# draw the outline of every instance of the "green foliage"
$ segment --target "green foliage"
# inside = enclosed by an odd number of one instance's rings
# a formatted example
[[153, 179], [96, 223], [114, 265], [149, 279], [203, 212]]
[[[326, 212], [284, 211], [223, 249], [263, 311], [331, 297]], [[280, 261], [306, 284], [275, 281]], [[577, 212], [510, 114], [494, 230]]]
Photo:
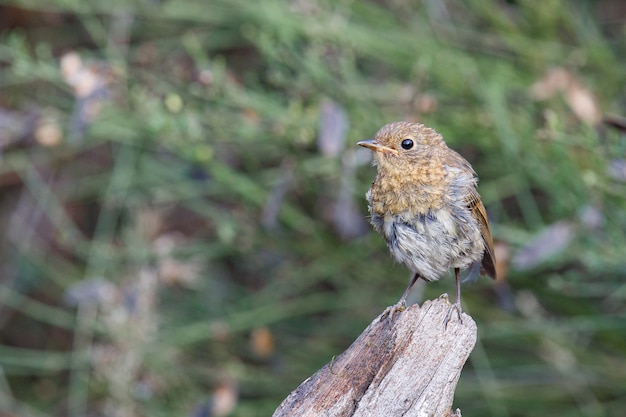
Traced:
[[[0, 221], [5, 231], [0, 251], [3, 275], [0, 291], [0, 410], [19, 415], [189, 415], [212, 399], [233, 400], [232, 416], [269, 416], [283, 398], [315, 370], [345, 349], [372, 319], [400, 296], [408, 276], [402, 265], [393, 265], [382, 238], [365, 226], [365, 192], [374, 175], [354, 143], [371, 136], [386, 122], [403, 119], [420, 121], [441, 131], [450, 146], [465, 154], [481, 177], [480, 191], [489, 212], [503, 263], [511, 263], [504, 283], [481, 282], [463, 289], [465, 307], [478, 323], [480, 340], [461, 378], [455, 400], [465, 415], [612, 416], [622, 413], [626, 396], [624, 277], [626, 242], [625, 134], [602, 124], [597, 114], [624, 114], [624, 21], [605, 21], [604, 2], [526, 1], [427, 1], [420, 5], [402, 1], [285, 1], [47, 2], [15, 0], [0, 7], [9, 24], [0, 33], [0, 134], [3, 154], [0, 163]], [[322, 107], [328, 99], [340, 104], [350, 120], [346, 147], [334, 156], [318, 151]], [[552, 250], [554, 224], [563, 224], [571, 239], [545, 259], [519, 254]], [[69, 51], [79, 55], [87, 75], [70, 79], [60, 66]], [[451, 279], [426, 286], [426, 299], [453, 290]], [[357, 234], [344, 235], [345, 218], [356, 219]]]

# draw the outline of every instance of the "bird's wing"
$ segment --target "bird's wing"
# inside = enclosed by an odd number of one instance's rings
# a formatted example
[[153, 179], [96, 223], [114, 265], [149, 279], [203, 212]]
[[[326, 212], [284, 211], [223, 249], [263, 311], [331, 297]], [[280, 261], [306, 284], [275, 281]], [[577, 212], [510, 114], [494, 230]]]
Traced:
[[477, 176], [470, 163], [455, 151], [447, 153], [448, 158], [452, 158], [453, 163], [450, 163], [449, 167], [462, 167], [461, 171], [472, 175], [472, 186], [465, 188], [467, 192], [467, 203], [472, 215], [478, 223], [481, 234], [485, 245], [485, 249], [481, 267], [481, 273], [486, 274], [495, 279], [496, 275], [495, 264], [496, 264], [492, 234], [491, 233], [485, 208], [476, 189]]
[[483, 240], [485, 244], [485, 250], [482, 262], [482, 268], [486, 274], [495, 279], [496, 278], [494, 245], [485, 208], [481, 201], [479, 194], [476, 190], [472, 190], [468, 199], [468, 204], [470, 208], [472, 216], [477, 220]]

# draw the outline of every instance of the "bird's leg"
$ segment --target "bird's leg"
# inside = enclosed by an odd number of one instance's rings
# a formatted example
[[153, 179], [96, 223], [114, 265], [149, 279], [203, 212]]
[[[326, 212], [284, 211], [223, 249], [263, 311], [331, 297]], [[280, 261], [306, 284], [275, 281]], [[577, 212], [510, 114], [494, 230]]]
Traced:
[[395, 312], [402, 311], [406, 308], [406, 299], [412, 288], [420, 277], [418, 273], [415, 273], [401, 297], [399, 301], [393, 306], [387, 307], [383, 313], [381, 319], [388, 316], [391, 321]]
[[412, 278], [397, 304], [395, 305], [400, 305], [404, 309], [406, 306], [406, 299], [412, 288], [420, 277], [418, 273], [415, 273]]
[[456, 300], [449, 308], [444, 321], [444, 328], [447, 328], [447, 325], [451, 317], [452, 311], [456, 310], [460, 322], [462, 323], [462, 319], [461, 315], [462, 311], [461, 305], [460, 286], [459, 272], [459, 268], [454, 268], [456, 284]]

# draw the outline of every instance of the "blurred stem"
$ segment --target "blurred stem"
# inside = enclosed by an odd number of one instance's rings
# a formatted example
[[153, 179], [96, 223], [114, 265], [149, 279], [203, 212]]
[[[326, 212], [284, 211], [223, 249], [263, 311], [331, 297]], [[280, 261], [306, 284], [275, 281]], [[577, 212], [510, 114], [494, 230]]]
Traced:
[[527, 224], [531, 227], [539, 227], [545, 224], [542, 218], [540, 210], [531, 192], [529, 184], [528, 188], [522, 189], [519, 192], [516, 196], [516, 198], [521, 209], [522, 214]]
[[[102, 204], [88, 258], [85, 273], [85, 279], [104, 278], [111, 263], [108, 256], [102, 257], [103, 243], [112, 244], [116, 225], [120, 215], [119, 207], [123, 207], [123, 203], [127, 196], [130, 185], [134, 176], [136, 156], [133, 147], [129, 145], [121, 145], [115, 157], [115, 162], [107, 188], [102, 199]], [[77, 322], [73, 350], [69, 389], [69, 417], [83, 417], [86, 413], [86, 407], [88, 398], [89, 376], [89, 367], [85, 366], [84, 355], [91, 359], [92, 338], [96, 327], [97, 313], [97, 304], [80, 303], [76, 313]]]
[[481, 337], [478, 336], [475, 347], [470, 357], [470, 359], [476, 371], [476, 375], [479, 382], [482, 387], [487, 404], [493, 416], [499, 416], [506, 417], [510, 415], [509, 411], [505, 403], [501, 398], [498, 392], [499, 383], [493, 371], [487, 354], [482, 343]]
[[[58, 352], [48, 351], [44, 353], [39, 350], [16, 348], [4, 345], [0, 345], [0, 365], [8, 367], [28, 368], [39, 371], [53, 371], [64, 370], [68, 368], [70, 364], [70, 353], [63, 351]], [[84, 355], [80, 355], [83, 363], [86, 361]]]
[[[235, 332], [244, 331], [260, 326], [267, 325], [288, 319], [333, 310], [337, 303], [326, 294], [313, 294], [293, 301], [280, 303], [272, 303], [243, 311], [238, 309], [224, 318], [228, 326], [229, 331]], [[205, 319], [174, 330], [168, 333], [164, 331], [160, 336], [168, 345], [177, 347], [186, 346], [202, 341], [211, 340], [213, 336], [210, 326]]]
[[105, 26], [101, 21], [101, 17], [97, 14], [93, 13], [92, 7], [90, 2], [85, 2], [78, 0], [70, 4], [68, 8], [72, 10], [78, 16], [86, 31], [88, 32], [91, 39], [98, 47], [104, 47], [107, 43], [108, 33]]
[[603, 331], [612, 331], [618, 333], [623, 333], [626, 328], [626, 314], [601, 314], [590, 316], [569, 317], [557, 320], [553, 319], [550, 321], [525, 321], [517, 323], [513, 327], [510, 322], [503, 323], [487, 324], [484, 332], [482, 338], [486, 340], [497, 339], [509, 339], [515, 337], [526, 336], [536, 334], [551, 334], [557, 327], [561, 332], [582, 333], [587, 333]]
[[39, 321], [70, 330], [74, 327], [74, 318], [68, 313], [59, 308], [55, 308], [25, 296], [17, 291], [7, 286], [2, 286], [0, 289], [0, 302], [4, 306], [13, 308]]
[[11, 410], [14, 412], [10, 415], [17, 415], [25, 417], [34, 417], [43, 416], [45, 415], [39, 412], [29, 405], [21, 404], [15, 398], [11, 389], [9, 382], [4, 371], [0, 366], [0, 410]]
[[73, 222], [68, 217], [61, 202], [51, 188], [49, 183], [54, 181], [54, 173], [50, 171], [48, 182], [40, 172], [43, 168], [39, 168], [33, 164], [31, 160], [26, 155], [22, 155], [18, 158], [12, 159], [7, 159], [7, 161], [20, 176], [25, 185], [46, 215], [55, 226], [60, 238], [61, 242], [71, 247], [80, 246], [83, 242], [82, 235]]
[[[265, 203], [268, 192], [262, 188], [249, 177], [238, 173], [224, 165], [219, 163], [214, 163], [211, 167], [211, 172], [214, 177], [216, 182], [221, 183], [224, 188], [229, 190], [230, 193], [235, 193], [245, 200], [256, 205], [258, 207], [262, 207]], [[310, 235], [315, 228], [315, 222], [295, 208], [286, 203], [281, 207], [280, 214], [280, 218], [290, 227], [300, 232]]]
[[79, 303], [76, 313], [77, 323], [74, 334], [75, 334], [70, 366], [70, 375], [68, 401], [68, 412], [69, 416], [81, 417], [86, 414], [86, 407], [88, 395], [89, 373], [89, 368], [84, 360], [82, 360], [86, 356], [80, 355], [80, 351], [86, 354], [89, 359], [91, 356], [91, 345], [93, 334], [93, 330], [97, 316], [97, 306], [84, 303]]
[[14, 405], [15, 399], [10, 386], [3, 369], [0, 366], [0, 409], [14, 409]]

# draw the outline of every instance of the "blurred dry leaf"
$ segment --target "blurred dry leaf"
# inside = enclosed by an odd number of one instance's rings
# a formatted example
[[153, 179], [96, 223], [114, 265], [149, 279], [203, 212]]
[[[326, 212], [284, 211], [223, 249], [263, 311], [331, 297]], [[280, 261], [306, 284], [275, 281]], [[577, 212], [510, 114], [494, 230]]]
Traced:
[[366, 233], [369, 229], [359, 208], [355, 202], [355, 191], [357, 155], [356, 150], [352, 150], [344, 155], [342, 159], [342, 172], [339, 189], [334, 201], [329, 207], [332, 211], [329, 215], [334, 228], [342, 239], [347, 240], [353, 239]]
[[34, 132], [34, 137], [38, 143], [44, 146], [54, 146], [58, 145], [61, 141], [62, 137], [62, 132], [57, 120], [53, 118], [49, 117], [44, 117], [38, 121], [37, 125]]
[[278, 225], [278, 219], [283, 202], [286, 194], [291, 187], [293, 182], [295, 165], [291, 159], [287, 158], [282, 161], [279, 176], [268, 196], [267, 200], [263, 208], [261, 219], [261, 223], [266, 230], [274, 230]]
[[339, 104], [331, 100], [323, 99], [321, 106], [319, 126], [319, 131], [317, 139], [318, 149], [321, 154], [328, 157], [337, 157], [343, 150], [345, 146], [347, 130], [349, 126], [348, 117], [343, 107]]
[[66, 304], [73, 307], [86, 303], [90, 304], [111, 303], [119, 294], [118, 288], [114, 284], [107, 280], [102, 278], [94, 278], [81, 281], [67, 288], [64, 295], [64, 300]]
[[495, 266], [497, 279], [499, 281], [505, 281], [508, 272], [508, 266], [510, 259], [510, 247], [506, 242], [495, 242], [494, 247], [496, 262]]
[[626, 133], [626, 117], [621, 116], [617, 115], [606, 115], [603, 119], [603, 123], [616, 129], [623, 133]]
[[343, 193], [334, 206], [332, 217], [333, 219], [333, 224], [340, 237], [345, 240], [350, 240], [362, 236], [369, 230], [362, 214], [358, 207], [355, 203], [352, 196], [344, 198]]
[[236, 383], [232, 377], [224, 377], [217, 387], [214, 390], [210, 400], [199, 405], [188, 415], [191, 417], [225, 417], [231, 414], [237, 404], [238, 398], [238, 388]]
[[512, 263], [515, 268], [522, 271], [530, 269], [542, 263], [567, 248], [575, 236], [575, 227], [571, 222], [563, 220], [555, 223], [546, 228], [517, 252], [513, 258]]
[[572, 73], [563, 68], [557, 68], [550, 71], [543, 77], [532, 85], [530, 91], [532, 97], [536, 100], [546, 100], [558, 93], [562, 94], [567, 104], [578, 119], [591, 125], [597, 125], [602, 119], [601, 113], [594, 94]]
[[197, 260], [192, 258], [184, 261], [175, 258], [174, 253], [175, 249], [183, 247], [187, 244], [187, 240], [183, 234], [174, 232], [161, 235], [154, 242], [154, 248], [159, 257], [158, 260], [158, 274], [163, 284], [168, 285], [176, 285], [193, 286], [197, 281], [202, 268], [201, 263]]
[[216, 389], [213, 394], [212, 403], [212, 416], [219, 417], [224, 417], [230, 414], [234, 409], [237, 403], [238, 397], [238, 390], [235, 381], [231, 378], [226, 378]]
[[66, 83], [72, 87], [76, 100], [76, 104], [70, 125], [70, 137], [73, 139], [81, 139], [87, 126], [97, 117], [103, 104], [110, 97], [109, 85], [111, 81], [111, 71], [109, 67], [103, 64], [97, 65], [94, 64], [86, 65], [77, 52], [69, 52], [62, 56], [60, 62], [61, 72]]
[[597, 229], [601, 227], [605, 222], [605, 218], [604, 214], [601, 210], [596, 207], [589, 205], [585, 205], [579, 212], [579, 217], [581, 222], [586, 228], [591, 229]]
[[576, 116], [582, 121], [592, 125], [598, 124], [601, 120], [601, 113], [595, 97], [591, 92], [591, 91], [575, 80], [568, 87], [565, 92], [566, 101]]
[[92, 67], [86, 66], [79, 55], [75, 52], [69, 52], [61, 57], [60, 64], [62, 75], [66, 83], [71, 86], [77, 98], [85, 98], [91, 96], [98, 90], [103, 88], [107, 83], [105, 79]]
[[608, 170], [610, 175], [615, 179], [626, 183], [626, 159], [612, 159], [610, 163]]
[[273, 355], [275, 345], [274, 341], [274, 337], [270, 330], [266, 327], [260, 327], [253, 330], [251, 334], [250, 342], [251, 346], [251, 350], [258, 356], [262, 358], [268, 358]]
[[494, 245], [496, 264], [495, 266], [497, 279], [493, 288], [497, 298], [499, 307], [505, 311], [512, 312], [516, 310], [516, 307], [513, 293], [506, 279], [507, 277], [510, 260], [510, 246], [504, 242], [497, 241]]
[[552, 97], [556, 94], [565, 91], [573, 76], [569, 72], [562, 68], [557, 68], [550, 71], [532, 85], [530, 91], [532, 97], [536, 100], [546, 100]]

